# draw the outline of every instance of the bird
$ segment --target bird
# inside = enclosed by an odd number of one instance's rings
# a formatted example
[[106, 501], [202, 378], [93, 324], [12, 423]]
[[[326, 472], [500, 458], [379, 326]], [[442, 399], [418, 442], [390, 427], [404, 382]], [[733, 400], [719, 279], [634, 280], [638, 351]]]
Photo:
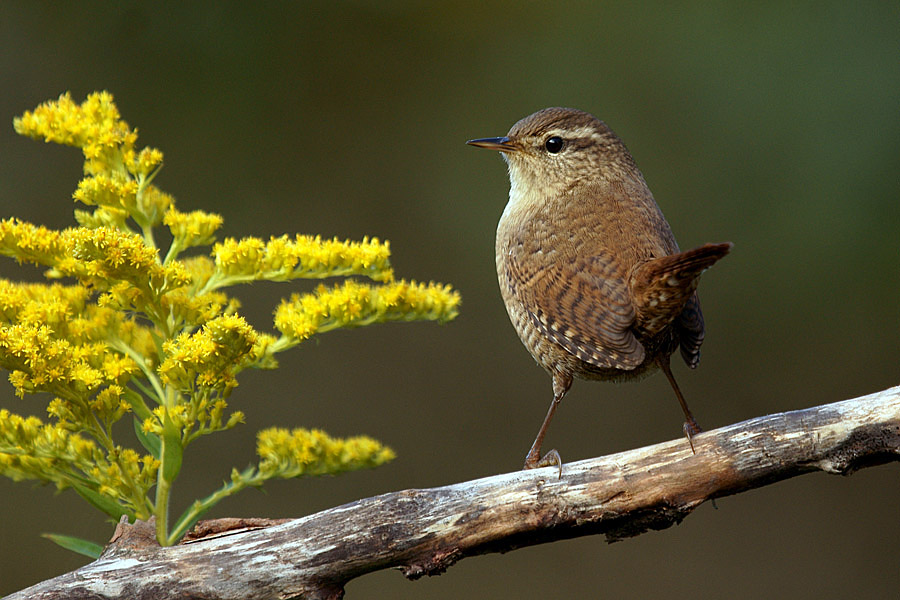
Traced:
[[606, 123], [585, 111], [551, 106], [515, 122], [506, 136], [468, 140], [470, 146], [499, 151], [507, 164], [510, 183], [509, 199], [498, 222], [495, 249], [496, 267], [501, 294], [510, 319], [524, 346], [552, 379], [553, 400], [525, 460], [524, 469], [557, 466], [562, 475], [562, 458], [556, 449], [540, 455], [547, 428], [574, 378], [617, 382], [637, 379], [659, 369], [665, 374], [685, 415], [683, 430], [693, 452], [693, 436], [703, 431], [690, 411], [670, 368], [670, 357], [677, 347], [688, 368], [698, 367], [705, 328], [697, 291], [699, 275], [730, 252], [733, 243], [709, 243], [683, 252], [627, 147]]

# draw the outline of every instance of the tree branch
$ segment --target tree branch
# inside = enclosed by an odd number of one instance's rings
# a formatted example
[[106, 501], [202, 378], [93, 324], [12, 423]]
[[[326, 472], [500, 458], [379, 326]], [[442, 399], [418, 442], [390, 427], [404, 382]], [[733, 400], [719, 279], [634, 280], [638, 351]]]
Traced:
[[408, 578], [439, 574], [464, 557], [603, 532], [610, 542], [676, 524], [707, 499], [731, 495], [815, 470], [847, 475], [858, 469], [900, 459], [900, 386], [871, 395], [833, 404], [757, 418], [694, 436], [695, 455], [684, 439], [565, 465], [559, 480], [555, 468], [509, 473], [434, 489], [406, 490], [365, 499], [279, 524], [246, 520], [205, 522], [206, 529], [219, 532], [209, 537], [188, 539], [181, 545], [162, 549], [143, 535], [147, 524], [122, 525], [100, 559], [81, 568], [9, 596], [10, 600], [33, 598], [187, 598], [227, 599], [284, 598], [341, 598], [347, 581], [380, 568], [400, 567]]

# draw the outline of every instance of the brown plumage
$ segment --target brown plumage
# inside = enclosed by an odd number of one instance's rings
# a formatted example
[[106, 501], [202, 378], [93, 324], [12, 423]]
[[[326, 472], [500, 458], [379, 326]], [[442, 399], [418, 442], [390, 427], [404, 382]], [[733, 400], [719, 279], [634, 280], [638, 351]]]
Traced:
[[501, 151], [508, 164], [511, 184], [509, 200], [497, 227], [496, 262], [502, 297], [517, 333], [533, 357], [552, 376], [554, 399], [526, 461], [526, 469], [562, 463], [555, 449], [541, 459], [540, 450], [549, 421], [575, 377], [615, 381], [636, 378], [658, 367], [665, 372], [684, 410], [687, 439], [701, 430], [690, 413], [669, 369], [669, 356], [678, 346], [687, 365], [696, 368], [705, 328], [696, 289], [700, 274], [730, 251], [731, 243], [709, 244], [681, 253], [669, 226], [623, 142], [601, 121], [586, 112], [563, 108], [547, 108], [518, 121], [505, 137], [470, 140], [468, 144]]

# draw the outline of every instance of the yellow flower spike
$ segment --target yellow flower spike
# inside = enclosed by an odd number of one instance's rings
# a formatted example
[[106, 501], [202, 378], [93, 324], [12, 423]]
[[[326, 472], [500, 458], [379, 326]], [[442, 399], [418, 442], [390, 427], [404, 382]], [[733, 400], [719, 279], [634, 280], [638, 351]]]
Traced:
[[120, 174], [109, 176], [101, 174], [83, 179], [79, 184], [77, 189], [73, 194], [74, 199], [90, 206], [99, 206], [122, 210], [133, 214], [137, 209], [137, 197], [138, 187], [137, 182], [131, 180]]
[[98, 207], [92, 212], [75, 209], [74, 214], [78, 224], [89, 229], [93, 229], [101, 227], [106, 227], [126, 231], [130, 231], [126, 224], [129, 214], [123, 209], [119, 209], [108, 206]]
[[214, 239], [215, 232], [222, 226], [223, 219], [220, 215], [198, 211], [187, 213], [180, 212], [173, 208], [169, 208], [165, 215], [163, 222], [170, 230], [174, 238], [176, 247], [184, 249], [191, 247], [210, 244]]
[[108, 273], [107, 278], [131, 280], [135, 278], [135, 274], [161, 268], [158, 262], [156, 249], [146, 246], [141, 236], [106, 228], [101, 228], [92, 230], [82, 229], [68, 230], [66, 237], [75, 258], [89, 264], [93, 263], [99, 266], [98, 273]]
[[57, 339], [49, 327], [42, 325], [17, 324], [10, 326], [0, 326], [0, 366], [11, 371], [10, 380], [20, 395], [37, 391], [46, 391], [59, 394], [64, 389], [74, 397], [87, 398], [91, 392], [106, 384], [124, 381], [138, 370], [131, 359], [109, 352], [105, 343], [96, 342], [77, 345], [65, 339]]
[[42, 226], [36, 226], [18, 219], [2, 219], [0, 223], [0, 255], [10, 256], [18, 260], [38, 264], [51, 266], [60, 258], [66, 255], [67, 250], [65, 242], [59, 232], [48, 229]]
[[103, 227], [96, 229], [81, 228], [66, 231], [74, 264], [60, 263], [56, 267], [67, 274], [79, 277], [95, 284], [120, 285], [122, 281], [129, 282], [136, 290], [123, 289], [127, 292], [140, 292], [131, 298], [131, 307], [141, 311], [159, 295], [169, 290], [183, 286], [190, 282], [190, 276], [178, 262], [164, 266], [159, 264], [157, 251], [145, 244], [141, 236]]
[[213, 253], [217, 269], [227, 283], [257, 280], [261, 279], [279, 281], [301, 278], [323, 278], [335, 276], [363, 275], [378, 281], [389, 281], [394, 276], [389, 261], [389, 244], [380, 242], [377, 238], [365, 238], [359, 242], [333, 240], [323, 240], [318, 236], [297, 235], [292, 241], [288, 236], [274, 237], [267, 242], [257, 238], [250, 237], [239, 240], [228, 238], [214, 246]]
[[351, 281], [347, 281], [333, 288], [319, 287], [313, 294], [293, 295], [289, 301], [283, 301], [275, 313], [275, 327], [286, 336], [301, 341], [316, 333], [343, 327], [355, 327], [380, 322], [422, 320], [448, 321], [458, 316], [459, 294], [447, 286], [432, 283], [424, 284], [413, 282], [399, 281], [380, 286], [373, 286]]
[[22, 117], [14, 119], [14, 128], [17, 133], [50, 142], [79, 147], [83, 145], [88, 137], [91, 126], [83, 114], [83, 110], [71, 100], [71, 95], [67, 92], [59, 97], [58, 101], [49, 101], [42, 104], [33, 111], [26, 111]]
[[257, 339], [257, 332], [240, 316], [222, 316], [208, 322], [198, 331], [192, 334], [182, 334], [177, 338], [164, 344], [163, 349], [166, 356], [158, 370], [163, 383], [172, 385], [181, 390], [188, 391], [195, 385], [223, 390], [228, 390], [236, 385], [233, 374], [251, 357], [250, 353]]
[[395, 453], [372, 438], [362, 436], [343, 439], [333, 438], [319, 430], [270, 428], [259, 432], [257, 436], [257, 453], [261, 459], [258, 468], [260, 473], [266, 477], [290, 478], [306, 475], [320, 475], [374, 467], [390, 461], [395, 457]]
[[141, 152], [136, 155], [132, 151], [125, 156], [125, 164], [128, 171], [134, 175], [145, 177], [149, 175], [161, 165], [163, 161], [163, 154], [160, 150], [153, 148], [144, 148]]
[[123, 154], [132, 148], [138, 136], [121, 118], [112, 96], [107, 92], [91, 93], [81, 105], [76, 105], [68, 93], [62, 95], [58, 100], [45, 103], [14, 120], [14, 128], [20, 134], [50, 142], [80, 147], [87, 160], [84, 170], [90, 174], [108, 172], [121, 162]]
[[105, 465], [102, 455], [94, 442], [72, 433], [57, 425], [45, 425], [36, 417], [21, 417], [3, 409], [0, 413], [0, 473], [11, 477], [15, 480], [33, 479], [56, 483], [59, 488], [68, 487], [72, 475], [80, 473], [88, 474], [99, 473], [96, 466], [98, 460]]

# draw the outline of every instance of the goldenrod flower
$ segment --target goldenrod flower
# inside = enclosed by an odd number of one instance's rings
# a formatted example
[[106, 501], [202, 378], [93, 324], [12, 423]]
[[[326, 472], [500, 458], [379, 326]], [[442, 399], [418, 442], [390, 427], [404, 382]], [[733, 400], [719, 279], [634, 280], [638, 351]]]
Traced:
[[163, 222], [170, 230], [174, 238], [176, 247], [183, 249], [196, 246], [207, 245], [213, 242], [215, 232], [221, 227], [223, 220], [221, 216], [201, 211], [194, 211], [190, 213], [183, 213], [171, 208], [166, 212]]
[[307, 475], [320, 475], [373, 467], [386, 463], [395, 458], [395, 453], [372, 438], [361, 436], [344, 439], [333, 438], [320, 430], [271, 428], [259, 432], [257, 436], [257, 453], [261, 459], [258, 468], [260, 473], [270, 477], [289, 478]]
[[374, 238], [364, 238], [361, 242], [341, 241], [337, 239], [325, 240], [318, 236], [297, 235], [293, 240], [285, 236], [271, 238], [268, 242], [250, 237], [239, 240], [229, 238], [215, 245], [213, 252], [217, 268], [227, 283], [264, 279], [278, 281], [300, 278], [321, 278], [351, 275], [363, 275], [377, 281], [389, 281], [394, 276], [389, 261], [389, 244]]
[[147, 177], [161, 165], [163, 160], [163, 154], [160, 150], [152, 148], [146, 148], [136, 154], [132, 151], [125, 153], [124, 159], [125, 166], [128, 171], [134, 175], [138, 176]]
[[[244, 413], [229, 408], [227, 401], [243, 368], [276, 368], [275, 355], [319, 332], [380, 322], [453, 319], [457, 315], [460, 296], [447, 285], [394, 280], [389, 243], [375, 238], [350, 241], [307, 235], [215, 240], [223, 217], [204, 211], [179, 212], [174, 198], [152, 184], [162, 168], [163, 152], [152, 148], [136, 149], [137, 133], [122, 118], [109, 92], [98, 92], [77, 105], [67, 93], [15, 119], [14, 128], [23, 135], [82, 148], [85, 176], [71, 196], [84, 207], [74, 211], [78, 226], [58, 231], [14, 219], [0, 219], [0, 255], [46, 267], [48, 279], [69, 278], [69, 283], [25, 284], [0, 279], [0, 364], [19, 396], [40, 392], [52, 394], [46, 409], [52, 423], [0, 411], [0, 473], [15, 479], [34, 479], [73, 489], [94, 506], [113, 517], [156, 518], [158, 542], [172, 545], [200, 515], [221, 499], [245, 487], [262, 485], [267, 479], [333, 473], [383, 464], [394, 457], [393, 451], [368, 437], [332, 438], [318, 430], [267, 429], [257, 436], [258, 466], [232, 472], [231, 480], [205, 499], [196, 501], [175, 524], [168, 524], [170, 490], [180, 470], [183, 451], [195, 438], [242, 424]], [[282, 336], [259, 333], [238, 314], [240, 303], [224, 289], [243, 282], [360, 276], [371, 282], [349, 280], [283, 301], [275, 312], [275, 326]], [[136, 437], [148, 454], [118, 445], [122, 418], [134, 418]], [[211, 252], [184, 257], [185, 249], [212, 245]], [[172, 238], [166, 249], [156, 242], [161, 225], [163, 241]]]
[[232, 315], [219, 317], [207, 323], [197, 332], [192, 334], [184, 333], [173, 340], [165, 342], [163, 346], [165, 357], [158, 370], [162, 381], [183, 391], [190, 391], [198, 387], [207, 387], [227, 391], [237, 385], [234, 375], [235, 371], [245, 362], [257, 339], [257, 334], [253, 329], [242, 317]]
[[425, 284], [415, 282], [399, 281], [379, 286], [363, 284], [349, 279], [342, 284], [331, 288], [320, 285], [314, 293], [293, 295], [289, 301], [283, 301], [275, 312], [275, 325], [285, 336], [301, 341], [315, 334], [343, 327], [356, 327], [375, 323], [392, 321], [435, 320], [443, 322], [453, 319], [458, 314], [459, 294], [447, 286], [433, 283]]
[[95, 443], [61, 426], [45, 424], [35, 417], [22, 417], [2, 408], [0, 412], [0, 473], [15, 480], [32, 479], [54, 484], [60, 489], [75, 487], [78, 493], [111, 512], [127, 513], [149, 517], [151, 508], [146, 498], [146, 493], [153, 484], [160, 462], [150, 456], [141, 456], [129, 449], [115, 448], [106, 456]]
[[0, 223], [0, 254], [14, 258], [20, 261], [51, 266], [65, 256], [67, 249], [66, 243], [59, 232], [54, 231], [42, 226], [36, 226], [18, 219], [2, 219]]
[[87, 205], [108, 207], [123, 210], [127, 213], [134, 212], [137, 207], [136, 201], [138, 190], [138, 185], [136, 181], [127, 178], [121, 174], [115, 173], [111, 176], [103, 174], [87, 177], [80, 182], [73, 198]]
[[120, 117], [119, 112], [114, 103], [112, 95], [107, 92], [92, 93], [81, 106], [74, 103], [69, 93], [62, 94], [57, 101], [49, 101], [42, 104], [33, 111], [26, 111], [23, 116], [14, 120], [14, 128], [20, 134], [50, 142], [80, 147], [91, 145], [102, 146], [126, 143], [134, 137], [134, 133]]

